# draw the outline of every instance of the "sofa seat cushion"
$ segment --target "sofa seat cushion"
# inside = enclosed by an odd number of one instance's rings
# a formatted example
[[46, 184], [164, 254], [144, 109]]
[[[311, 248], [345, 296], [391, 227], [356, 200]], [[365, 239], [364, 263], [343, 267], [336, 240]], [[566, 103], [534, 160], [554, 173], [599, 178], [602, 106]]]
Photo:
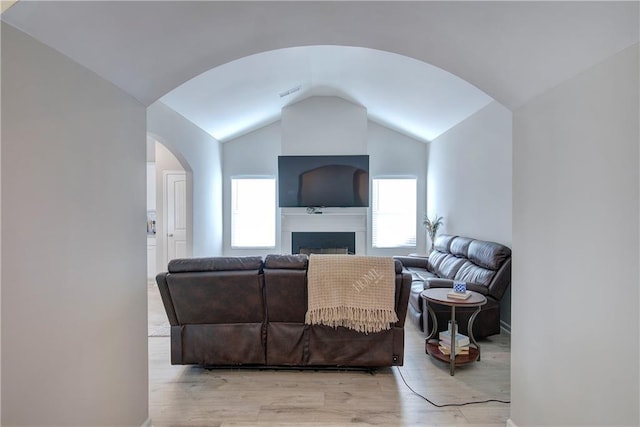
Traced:
[[424, 282], [420, 280], [416, 281], [412, 281], [411, 290], [409, 298], [409, 305], [413, 306], [417, 311], [421, 311], [422, 307], [421, 299], [420, 294], [424, 289]]
[[411, 290], [409, 298], [409, 304], [413, 306], [417, 311], [422, 311], [422, 304], [420, 294], [425, 288], [425, 283], [427, 279], [438, 278], [431, 273], [427, 272], [420, 273], [421, 279], [415, 280], [412, 281]]
[[421, 268], [417, 268], [409, 267], [404, 269], [410, 273], [412, 277], [412, 281], [423, 281], [427, 278], [430, 277], [434, 277], [436, 276], [425, 269]]
[[410, 304], [409, 304], [407, 312], [407, 317], [412, 323], [418, 327], [420, 331], [424, 331], [423, 318], [422, 308], [419, 312], [417, 309], [416, 309]]

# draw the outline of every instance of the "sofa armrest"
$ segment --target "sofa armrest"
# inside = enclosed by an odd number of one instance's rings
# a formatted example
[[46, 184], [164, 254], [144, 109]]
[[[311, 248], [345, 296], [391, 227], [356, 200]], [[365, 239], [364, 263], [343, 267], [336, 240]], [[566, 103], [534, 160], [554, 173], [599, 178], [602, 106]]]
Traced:
[[489, 286], [488, 291], [489, 295], [499, 301], [503, 298], [505, 292], [511, 283], [511, 259], [508, 259], [501, 267], [496, 273], [494, 277]]
[[156, 276], [156, 280], [161, 296], [168, 318], [170, 325], [177, 326], [178, 322], [174, 307], [169, 290], [167, 280], [166, 278], [169, 273], [163, 272], [165, 273], [160, 273]]
[[407, 267], [422, 268], [428, 271], [428, 256], [394, 256], [393, 258], [400, 261], [403, 266]]
[[405, 320], [408, 309], [408, 303], [411, 290], [412, 277], [408, 272], [404, 271], [396, 274], [396, 312], [398, 320], [393, 326], [400, 327], [404, 327]]
[[[434, 288], [453, 288], [454, 280], [450, 279], [440, 278], [426, 278], [424, 287], [425, 289]], [[488, 295], [488, 287], [475, 283], [470, 282], [466, 282], [466, 286], [468, 290], [474, 291], [479, 293], [485, 296]]]
[[425, 289], [434, 288], [453, 288], [453, 280], [444, 278], [427, 278], [425, 281]]

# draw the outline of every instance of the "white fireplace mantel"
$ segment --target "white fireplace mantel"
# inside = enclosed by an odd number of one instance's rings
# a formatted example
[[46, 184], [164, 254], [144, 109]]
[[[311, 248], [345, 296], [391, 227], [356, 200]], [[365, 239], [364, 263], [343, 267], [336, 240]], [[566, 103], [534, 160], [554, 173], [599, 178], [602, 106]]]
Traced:
[[354, 232], [356, 244], [355, 246], [356, 254], [361, 255], [366, 255], [367, 208], [322, 208], [318, 210], [319, 213], [308, 213], [306, 208], [282, 208], [281, 213], [281, 227], [282, 235], [281, 246], [284, 253], [291, 253], [292, 246], [291, 232]]

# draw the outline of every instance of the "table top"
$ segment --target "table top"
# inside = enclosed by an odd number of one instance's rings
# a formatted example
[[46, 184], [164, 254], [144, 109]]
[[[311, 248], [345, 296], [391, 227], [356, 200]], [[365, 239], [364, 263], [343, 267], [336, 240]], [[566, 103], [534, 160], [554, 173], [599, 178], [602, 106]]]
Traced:
[[487, 300], [486, 297], [479, 293], [474, 291], [467, 291], [471, 293], [470, 297], [464, 300], [456, 299], [447, 297], [447, 294], [453, 290], [450, 288], [430, 288], [421, 292], [421, 297], [429, 301], [445, 305], [454, 306], [480, 306], [486, 304]]

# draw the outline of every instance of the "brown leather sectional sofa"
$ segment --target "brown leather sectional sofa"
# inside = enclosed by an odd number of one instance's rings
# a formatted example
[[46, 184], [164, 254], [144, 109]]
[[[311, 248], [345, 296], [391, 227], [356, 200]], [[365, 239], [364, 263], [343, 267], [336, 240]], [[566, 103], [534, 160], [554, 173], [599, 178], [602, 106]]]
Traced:
[[156, 278], [171, 327], [171, 363], [211, 366], [237, 366], [241, 365], [315, 367], [383, 367], [403, 364], [404, 346], [404, 327], [412, 276], [403, 269], [399, 261], [395, 261], [395, 308], [399, 320], [389, 330], [366, 334], [342, 327], [334, 328], [321, 325], [305, 325], [305, 316], [307, 309], [307, 278], [308, 257], [304, 255], [267, 255], [264, 260], [260, 257], [221, 257], [172, 260], [168, 266], [168, 272], [159, 274]]
[[[483, 306], [474, 323], [473, 334], [476, 339], [500, 333], [500, 302], [511, 281], [511, 250], [502, 244], [451, 235], [441, 235], [436, 238], [434, 249], [428, 257], [410, 256], [395, 256], [413, 276], [408, 311], [408, 316], [417, 324], [420, 329], [424, 330], [424, 319], [427, 319], [427, 331], [431, 331], [431, 316], [425, 316], [426, 310], [420, 294], [423, 290], [432, 287], [444, 287], [451, 288], [454, 280], [467, 281], [467, 289], [481, 293], [487, 298], [487, 303]], [[451, 308], [433, 303], [432, 307], [436, 314], [439, 330], [446, 329], [451, 316]], [[464, 309], [460, 307], [455, 310], [460, 333], [467, 334], [467, 322], [475, 308]]]

